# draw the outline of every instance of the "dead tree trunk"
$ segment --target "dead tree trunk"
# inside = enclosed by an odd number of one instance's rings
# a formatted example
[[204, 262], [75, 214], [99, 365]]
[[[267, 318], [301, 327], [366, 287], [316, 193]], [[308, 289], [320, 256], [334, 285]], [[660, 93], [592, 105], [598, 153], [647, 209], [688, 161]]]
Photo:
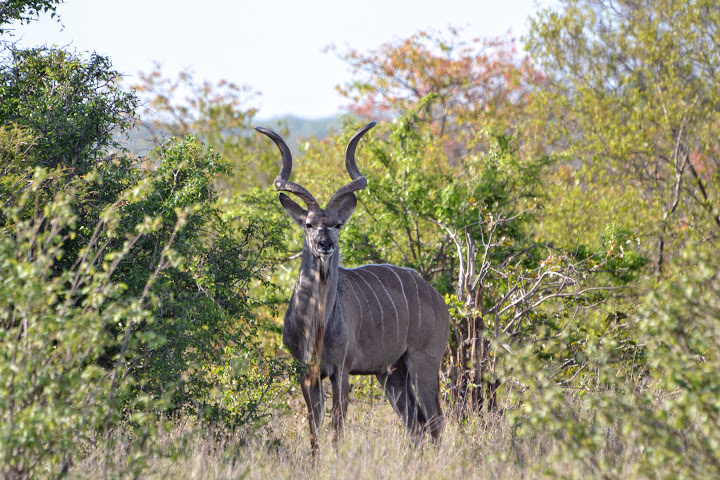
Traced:
[[468, 311], [468, 315], [455, 321], [455, 337], [450, 346], [451, 352], [451, 372], [453, 408], [454, 415], [460, 419], [471, 413], [482, 412], [492, 412], [497, 410], [497, 398], [496, 394], [501, 382], [496, 378], [495, 365], [495, 357], [491, 354], [490, 341], [486, 333], [486, 325], [482, 313], [482, 287], [478, 286], [475, 290], [472, 302]]

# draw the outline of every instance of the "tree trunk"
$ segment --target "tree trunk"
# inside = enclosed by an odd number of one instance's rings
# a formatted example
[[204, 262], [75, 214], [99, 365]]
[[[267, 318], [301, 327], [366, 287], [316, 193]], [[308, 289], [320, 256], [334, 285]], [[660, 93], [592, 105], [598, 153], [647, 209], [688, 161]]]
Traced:
[[[451, 358], [451, 372], [453, 408], [453, 414], [458, 418], [463, 418], [472, 413], [484, 412], [492, 412], [497, 410], [497, 400], [496, 393], [500, 383], [495, 376], [495, 359], [491, 354], [489, 341], [485, 336], [485, 321], [481, 314], [471, 315], [456, 323], [456, 335], [455, 342], [450, 345], [452, 353]], [[481, 312], [482, 294], [479, 290], [475, 296], [474, 307], [470, 313]]]

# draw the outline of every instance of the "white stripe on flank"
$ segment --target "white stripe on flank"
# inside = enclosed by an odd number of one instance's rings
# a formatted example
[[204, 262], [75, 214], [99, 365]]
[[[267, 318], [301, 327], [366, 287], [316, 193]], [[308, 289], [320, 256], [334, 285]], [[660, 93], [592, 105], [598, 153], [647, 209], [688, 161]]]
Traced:
[[434, 297], [432, 293], [432, 288], [429, 283], [426, 282], [426, 287], [428, 291], [429, 300], [430, 302], [430, 306], [432, 311], [433, 317], [435, 316], [435, 312]]
[[379, 278], [379, 277], [372, 272], [368, 270], [367, 272], [375, 277], [377, 281], [383, 289], [385, 293], [388, 297], [392, 305], [395, 312], [396, 318], [396, 337], [399, 342], [400, 337], [399, 322], [399, 316], [397, 308], [392, 297], [383, 283]]
[[405, 299], [406, 305], [406, 314], [409, 320], [409, 304], [407, 296], [404, 290], [404, 286], [402, 280], [395, 270], [395, 269], [390, 266], [386, 267], [396, 276], [401, 287], [402, 292]]
[[419, 321], [418, 326], [420, 329], [422, 325], [422, 315], [421, 302], [419, 294], [419, 288], [417, 282], [415, 278], [415, 274], [414, 272], [410, 272], [412, 280], [416, 287], [416, 291], [418, 308], [418, 317]]
[[[350, 285], [356, 298], [361, 306], [361, 314], [364, 313], [364, 305], [367, 305], [368, 311], [369, 321], [374, 325], [374, 318], [373, 309], [368, 298], [361, 289], [361, 293], [363, 294], [364, 302], [358, 296], [354, 286], [357, 280], [353, 280], [350, 276], [346, 276], [346, 280]], [[365, 315], [360, 315], [358, 318], [358, 328], [362, 323]], [[351, 269], [345, 269], [347, 273]], [[359, 284], [357, 288], [360, 288]]]
[[384, 328], [383, 330], [382, 326], [384, 323], [384, 312], [381, 304], [378, 297], [373, 288], [360, 274], [359, 271], [352, 272], [359, 276], [368, 287], [375, 297], [380, 310], [381, 316], [381, 331], [382, 332], [384, 337]]
[[359, 318], [362, 318], [363, 306], [363, 305], [354, 289], [353, 282], [348, 278], [347, 277], [347, 282], [349, 286], [350, 286], [357, 301], [360, 307], [360, 313]]

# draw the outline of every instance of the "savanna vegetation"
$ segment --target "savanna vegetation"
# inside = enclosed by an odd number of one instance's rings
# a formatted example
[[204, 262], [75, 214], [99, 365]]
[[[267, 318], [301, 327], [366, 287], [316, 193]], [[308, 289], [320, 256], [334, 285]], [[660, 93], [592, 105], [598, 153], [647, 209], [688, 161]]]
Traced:
[[[190, 72], [169, 79], [160, 70], [142, 75], [138, 85], [126, 85], [108, 57], [47, 46], [24, 49], [13, 43], [13, 25], [55, 13], [60, 0], [7, 0], [0, 5], [0, 468], [4, 478], [291, 478], [542, 478], [717, 478], [720, 474], [720, 157], [720, 10], [713, 1], [563, 0], [536, 14], [522, 46], [511, 40], [472, 38], [472, 31], [425, 31], [370, 51], [331, 49], [353, 71], [353, 81], [337, 87], [351, 103], [338, 128], [325, 138], [304, 139], [294, 176], [323, 202], [347, 179], [340, 155], [356, 128], [370, 119], [381, 120], [358, 149], [358, 165], [370, 182], [340, 240], [344, 264], [391, 263], [413, 268], [444, 295], [452, 316], [450, 340], [441, 375], [441, 390], [448, 421], [442, 445], [413, 446], [372, 379], [354, 379], [347, 435], [335, 452], [325, 437], [317, 467], [310, 462], [303, 401], [294, 381], [306, 366], [294, 363], [281, 345], [282, 315], [297, 272], [302, 237], [282, 211], [272, 184], [281, 161], [273, 144], [253, 132], [255, 87], [198, 81]], [[126, 136], [136, 128], [145, 131], [155, 146], [150, 152], [129, 151]]]

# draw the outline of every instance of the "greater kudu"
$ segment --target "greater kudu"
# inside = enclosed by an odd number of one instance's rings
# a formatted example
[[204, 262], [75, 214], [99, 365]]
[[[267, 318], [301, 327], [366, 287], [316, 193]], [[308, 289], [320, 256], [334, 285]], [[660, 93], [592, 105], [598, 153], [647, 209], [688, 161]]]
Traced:
[[448, 342], [449, 316], [444, 300], [436, 290], [413, 270], [392, 265], [373, 264], [351, 269], [339, 267], [338, 239], [340, 230], [353, 213], [357, 202], [354, 191], [366, 188], [367, 181], [355, 165], [355, 151], [360, 138], [377, 123], [372, 122], [357, 131], [348, 144], [345, 155], [346, 169], [353, 180], [336, 191], [324, 210], [305, 188], [289, 180], [292, 168], [291, 152], [281, 137], [272, 131], [261, 127], [256, 128], [275, 142], [282, 155], [282, 167], [274, 183], [277, 190], [291, 192], [304, 201], [306, 210], [281, 192], [278, 197], [287, 214], [305, 231], [299, 275], [284, 321], [283, 341], [295, 358], [311, 365], [301, 380], [301, 388], [308, 407], [313, 457], [318, 454], [318, 429], [324, 417], [324, 396], [321, 379], [330, 376], [333, 396], [332, 416], [336, 443], [343, 431], [349, 391], [348, 374], [374, 374], [384, 387], [386, 395], [411, 435], [419, 439], [428, 428], [435, 443], [439, 440], [444, 422], [438, 392], [440, 363]]

